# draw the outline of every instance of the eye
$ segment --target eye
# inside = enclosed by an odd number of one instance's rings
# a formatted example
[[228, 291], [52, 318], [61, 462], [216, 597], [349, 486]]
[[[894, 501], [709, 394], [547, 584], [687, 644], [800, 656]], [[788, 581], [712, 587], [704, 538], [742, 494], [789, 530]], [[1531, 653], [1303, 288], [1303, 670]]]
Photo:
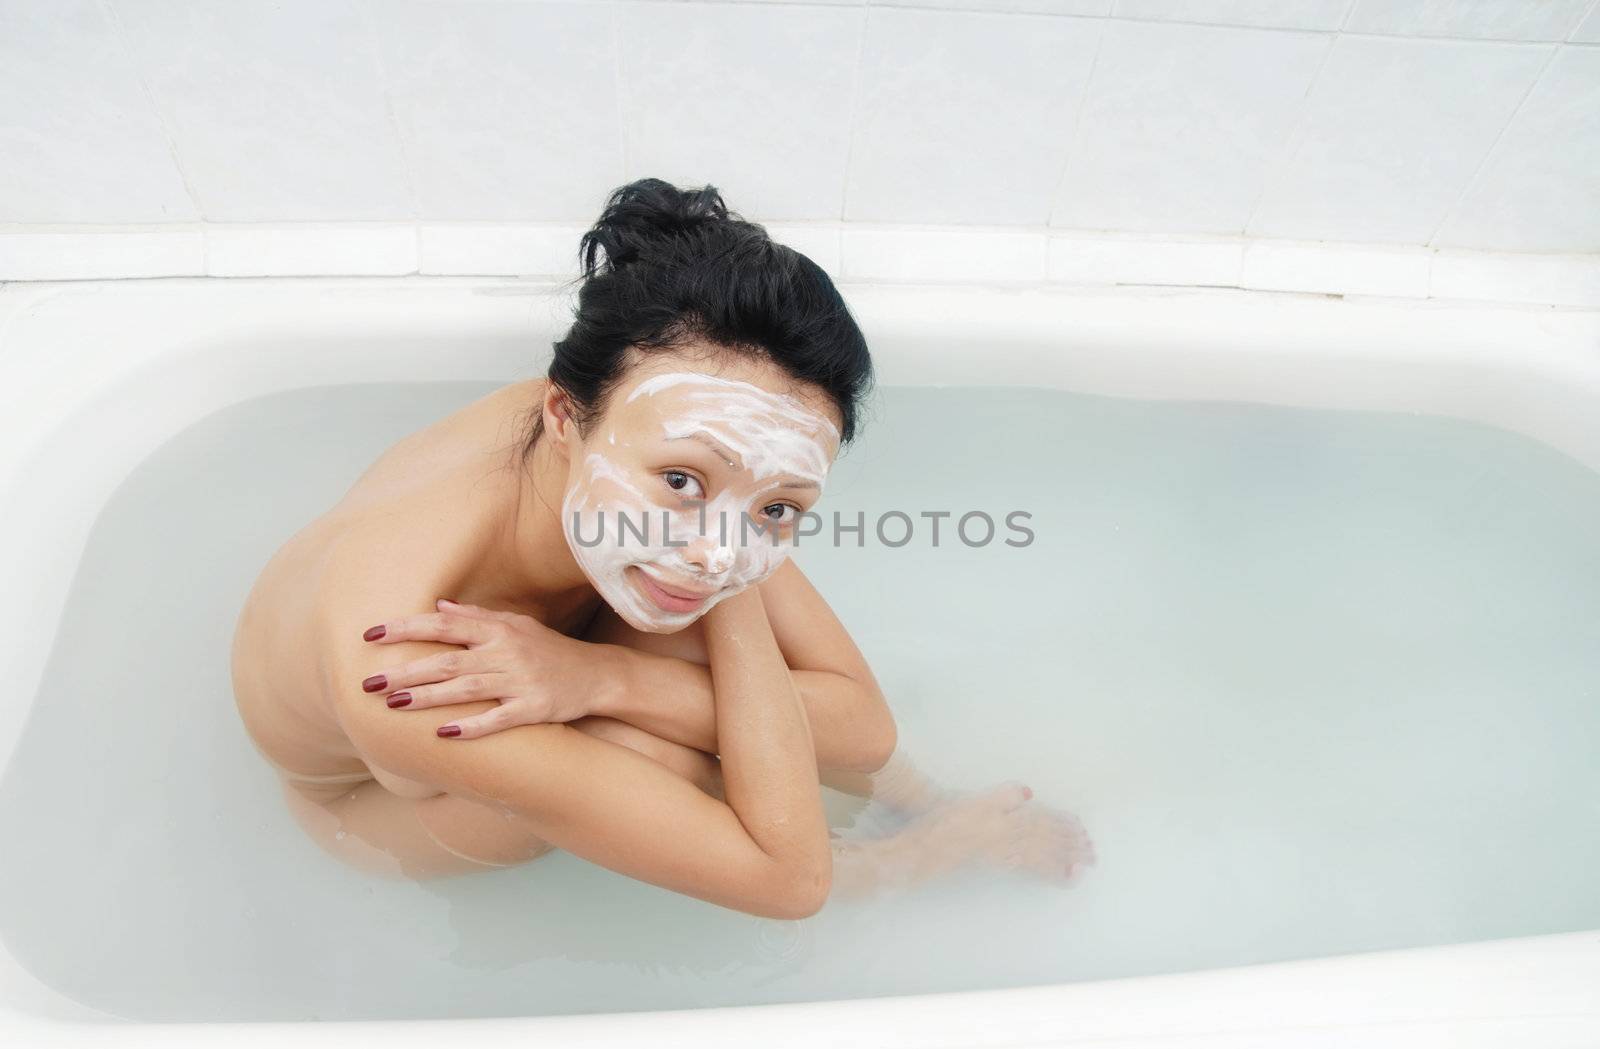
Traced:
[[794, 505], [785, 503], [774, 503], [762, 508], [761, 514], [768, 516], [770, 521], [781, 524], [792, 523], [799, 511]]
[[698, 480], [686, 472], [677, 470], [669, 470], [663, 472], [661, 476], [669, 488], [678, 493], [690, 498], [701, 497], [703, 491]]

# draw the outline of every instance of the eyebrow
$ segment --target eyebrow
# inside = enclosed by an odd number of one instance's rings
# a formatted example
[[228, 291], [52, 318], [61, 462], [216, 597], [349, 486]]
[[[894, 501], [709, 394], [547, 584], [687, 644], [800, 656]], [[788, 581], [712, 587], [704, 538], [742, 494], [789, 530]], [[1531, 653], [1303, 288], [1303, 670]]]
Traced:
[[[744, 469], [742, 457], [728, 449], [706, 431], [699, 430], [668, 440], [693, 440], [704, 445], [717, 454], [730, 466], [736, 469]], [[816, 481], [785, 475], [780, 480], [779, 487], [820, 491], [820, 486]]]
[[744, 469], [742, 458], [717, 441], [707, 432], [703, 430], [698, 430], [688, 434], [668, 440], [694, 440], [706, 446], [715, 453], [728, 465], [736, 469]]

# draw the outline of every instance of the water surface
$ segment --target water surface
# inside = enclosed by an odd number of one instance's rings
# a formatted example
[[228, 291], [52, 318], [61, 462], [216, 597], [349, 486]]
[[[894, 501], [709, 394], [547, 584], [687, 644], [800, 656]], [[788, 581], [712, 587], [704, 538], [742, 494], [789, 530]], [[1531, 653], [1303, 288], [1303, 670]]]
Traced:
[[[956, 787], [1022, 778], [1042, 801], [1079, 812], [1096, 840], [1101, 863], [1073, 890], [975, 869], [888, 899], [830, 906], [800, 923], [750, 917], [645, 885], [560, 853], [524, 867], [422, 884], [378, 881], [330, 860], [294, 824], [233, 710], [228, 659], [235, 614], [261, 566], [284, 539], [333, 503], [390, 443], [489, 391], [486, 383], [321, 386], [261, 398], [208, 416], [156, 451], [116, 492], [95, 525], [16, 756], [0, 780], [0, 937], [43, 982], [86, 1004], [137, 1020], [244, 1020], [454, 1017], [632, 1010], [885, 995], [1088, 980], [1600, 927], [1600, 477], [1550, 447], [1482, 425], [1413, 415], [1134, 401], [1027, 389], [888, 388], [858, 443], [837, 465], [820, 508], [869, 521], [863, 547], [803, 547], [799, 562], [853, 632], [890, 697], [908, 754]], [[870, 532], [881, 512], [1030, 512], [1031, 545], [966, 547], [946, 532], [887, 549]], [[873, 820], [833, 798], [837, 825], [860, 834]]]

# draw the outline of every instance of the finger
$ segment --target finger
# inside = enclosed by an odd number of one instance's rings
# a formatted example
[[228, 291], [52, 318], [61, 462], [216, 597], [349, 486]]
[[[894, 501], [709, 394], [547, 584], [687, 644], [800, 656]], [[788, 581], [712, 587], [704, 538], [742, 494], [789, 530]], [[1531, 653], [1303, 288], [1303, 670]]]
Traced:
[[403, 617], [373, 626], [363, 636], [365, 640], [383, 643], [412, 640], [431, 640], [471, 646], [483, 644], [492, 637], [489, 625], [482, 620], [450, 612], [432, 612]]
[[470, 674], [437, 683], [416, 685], [399, 689], [385, 697], [387, 705], [392, 709], [416, 710], [486, 699], [502, 699], [506, 690], [503, 675], [485, 674]]
[[390, 693], [417, 685], [436, 683], [471, 674], [489, 672], [482, 662], [485, 657], [476, 655], [470, 650], [458, 648], [432, 654], [389, 669], [365, 679], [362, 683], [363, 690], [372, 693], [381, 692]]
[[454, 721], [439, 728], [436, 733], [441, 737], [467, 739], [478, 738], [517, 725], [512, 708], [504, 703], [494, 709]]
[[436, 604], [443, 610], [478, 619], [496, 621], [509, 621], [517, 617], [517, 613], [488, 609], [481, 606], [457, 603], [448, 599], [440, 598]]

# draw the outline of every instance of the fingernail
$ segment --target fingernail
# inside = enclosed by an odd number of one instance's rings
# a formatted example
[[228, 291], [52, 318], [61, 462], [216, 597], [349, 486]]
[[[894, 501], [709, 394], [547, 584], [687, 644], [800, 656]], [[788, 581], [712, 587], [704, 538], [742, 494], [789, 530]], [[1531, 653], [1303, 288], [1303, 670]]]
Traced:
[[447, 738], [461, 735], [461, 728], [456, 725], [446, 725], [439, 728], [437, 731], [438, 736]]
[[456, 606], [459, 604], [451, 599], [445, 599], [441, 598], [440, 601], [445, 604]]
[[362, 683], [363, 690], [370, 693], [383, 690], [387, 684], [387, 680], [385, 675], [379, 674], [365, 679]]
[[1033, 798], [1033, 793], [1030, 787], [1024, 786], [1023, 789], [1024, 800]]
[[384, 637], [386, 632], [386, 627], [382, 625], [378, 625], [370, 628], [364, 632], [363, 637], [365, 641], [373, 641], [378, 640]]
[[388, 699], [387, 704], [390, 708], [396, 708], [408, 705], [412, 700], [412, 695], [407, 691], [401, 691], [395, 693]]

